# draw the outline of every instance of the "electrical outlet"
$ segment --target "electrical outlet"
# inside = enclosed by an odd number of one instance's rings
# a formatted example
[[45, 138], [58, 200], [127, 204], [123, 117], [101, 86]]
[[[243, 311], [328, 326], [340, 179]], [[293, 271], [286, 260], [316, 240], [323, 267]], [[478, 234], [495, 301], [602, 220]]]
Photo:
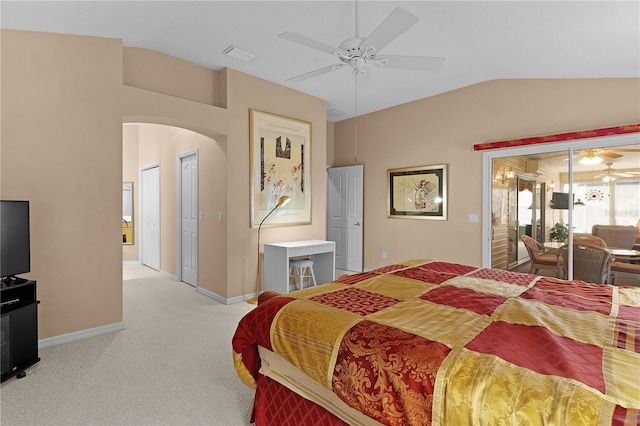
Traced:
[[382, 251], [382, 258], [385, 259], [387, 258], [387, 253], [386, 251]]
[[223, 220], [223, 217], [222, 212], [219, 212], [218, 215], [218, 221], [220, 224]]

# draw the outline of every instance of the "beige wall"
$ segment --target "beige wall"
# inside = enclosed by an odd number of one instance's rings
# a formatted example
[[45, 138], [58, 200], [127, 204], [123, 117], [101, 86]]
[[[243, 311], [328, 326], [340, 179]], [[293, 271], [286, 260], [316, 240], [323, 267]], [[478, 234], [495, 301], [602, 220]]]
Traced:
[[[2, 198], [29, 199], [32, 203], [32, 273], [27, 276], [39, 281], [39, 338], [48, 338], [122, 321], [122, 260], [130, 255], [123, 251], [121, 233], [121, 183], [132, 167], [123, 168], [123, 123], [156, 123], [195, 131], [205, 136], [200, 154], [226, 160], [215, 167], [214, 175], [201, 175], [201, 206], [204, 213], [200, 237], [199, 280], [202, 287], [225, 299], [238, 300], [254, 292], [258, 233], [249, 227], [249, 108], [255, 108], [312, 122], [312, 225], [287, 228], [262, 229], [262, 242], [325, 237], [326, 123], [324, 101], [230, 69], [214, 73], [214, 83], [205, 85], [215, 93], [202, 99], [193, 99], [202, 85], [197, 77], [210, 73], [198, 66], [166, 56], [124, 49], [120, 40], [44, 33], [2, 30], [1, 113], [2, 126], [0, 187]], [[183, 81], [172, 86], [170, 95], [153, 86], [137, 87], [148, 81], [158, 86], [160, 80], [144, 77], [155, 75], [159, 69], [180, 70], [171, 77]], [[124, 51], [127, 58], [126, 71], [136, 76], [122, 74]], [[223, 212], [224, 223], [217, 225], [217, 211]], [[175, 256], [169, 254], [166, 263], [175, 265]], [[175, 155], [167, 170], [175, 170]]]
[[[566, 132], [640, 122], [640, 79], [585, 79], [580, 80], [502, 80], [486, 82], [363, 116], [357, 118], [357, 152], [359, 163], [364, 165], [364, 212], [365, 268], [374, 268], [390, 262], [416, 258], [430, 258], [481, 266], [481, 216], [477, 223], [468, 223], [469, 213], [481, 214], [482, 192], [482, 153], [473, 151], [473, 144], [490, 141]], [[386, 169], [443, 163], [449, 164], [449, 221], [387, 219], [387, 190]], [[353, 119], [335, 123], [335, 166], [352, 165], [354, 156]], [[383, 250], [389, 254], [387, 260], [380, 257]]]
[[3, 30], [1, 41], [1, 175], [0, 191], [2, 199], [26, 199], [31, 201], [31, 273], [25, 276], [38, 281], [39, 317], [39, 334], [41, 338], [59, 335], [122, 321], [122, 239], [121, 235], [122, 127], [121, 109], [122, 47], [118, 40], [45, 34]]

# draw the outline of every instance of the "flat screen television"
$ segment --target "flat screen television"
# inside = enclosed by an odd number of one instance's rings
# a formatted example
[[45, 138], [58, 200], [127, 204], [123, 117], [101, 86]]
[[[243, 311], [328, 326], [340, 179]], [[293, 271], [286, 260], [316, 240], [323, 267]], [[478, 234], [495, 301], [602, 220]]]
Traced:
[[549, 206], [553, 209], [564, 209], [568, 210], [570, 204], [569, 202], [570, 198], [568, 193], [554, 192], [552, 194], [552, 198]]
[[29, 201], [0, 200], [0, 276], [5, 284], [16, 280], [15, 275], [30, 272], [30, 232]]

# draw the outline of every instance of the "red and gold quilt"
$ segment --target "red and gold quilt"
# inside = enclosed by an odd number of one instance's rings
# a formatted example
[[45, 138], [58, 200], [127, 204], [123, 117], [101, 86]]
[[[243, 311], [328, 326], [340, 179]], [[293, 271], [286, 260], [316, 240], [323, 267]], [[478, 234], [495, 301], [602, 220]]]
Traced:
[[344, 403], [385, 425], [538, 424], [575, 425], [583, 424], [640, 425], [640, 289], [593, 284], [428, 260], [417, 260], [391, 265], [365, 273], [344, 276], [330, 283], [266, 299], [240, 321], [232, 342], [236, 370], [245, 383], [254, 387], [260, 365], [257, 345], [277, 353], [315, 381], [336, 394]]

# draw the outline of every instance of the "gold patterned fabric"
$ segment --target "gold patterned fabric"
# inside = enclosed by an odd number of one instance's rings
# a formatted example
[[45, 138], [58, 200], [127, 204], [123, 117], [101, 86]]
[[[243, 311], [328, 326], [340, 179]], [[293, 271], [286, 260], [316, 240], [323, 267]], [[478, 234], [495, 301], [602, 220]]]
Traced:
[[341, 277], [335, 282], [264, 300], [240, 322], [233, 340], [234, 360], [238, 373], [245, 383], [252, 385], [248, 372], [256, 379], [259, 365], [257, 345], [275, 352], [324, 387], [332, 391], [346, 404], [385, 425], [498, 425], [502, 424], [563, 425], [640, 425], [640, 289], [599, 285], [428, 260], [411, 260], [365, 273]]

